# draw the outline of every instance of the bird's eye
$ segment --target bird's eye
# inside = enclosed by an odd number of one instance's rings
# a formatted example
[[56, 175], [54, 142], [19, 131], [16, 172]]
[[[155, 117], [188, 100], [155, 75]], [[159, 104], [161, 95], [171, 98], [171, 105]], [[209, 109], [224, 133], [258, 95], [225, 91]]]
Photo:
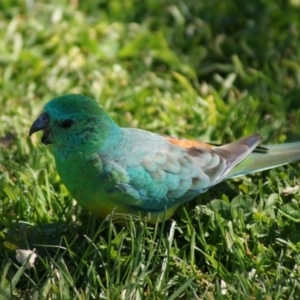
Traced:
[[65, 128], [65, 129], [71, 127], [74, 123], [75, 122], [71, 119], [63, 119], [62, 121], [61, 119], [60, 126], [60, 127]]

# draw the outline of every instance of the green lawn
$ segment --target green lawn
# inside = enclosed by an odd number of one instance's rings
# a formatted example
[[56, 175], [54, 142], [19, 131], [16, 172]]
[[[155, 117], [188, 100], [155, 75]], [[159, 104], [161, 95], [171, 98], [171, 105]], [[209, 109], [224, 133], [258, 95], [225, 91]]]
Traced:
[[[0, 8], [0, 299], [268, 299], [298, 299], [300, 294], [300, 195], [299, 164], [295, 163], [287, 166], [222, 183], [179, 209], [172, 220], [151, 226], [140, 219], [129, 219], [124, 226], [112, 224], [109, 219], [99, 220], [78, 206], [70, 196], [57, 175], [50, 148], [40, 143], [40, 134], [28, 138], [29, 128], [47, 101], [58, 95], [69, 93], [80, 93], [90, 96], [103, 106], [120, 126], [137, 127], [164, 134], [215, 142], [230, 142], [255, 132], [262, 134], [264, 144], [300, 141], [300, 0], [256, 0], [245, 2], [234, 0], [145, 1], [89, 0], [51, 1], [21, 0], [1, 0]], [[34, 249], [37, 256], [33, 268], [18, 264], [15, 249]]]

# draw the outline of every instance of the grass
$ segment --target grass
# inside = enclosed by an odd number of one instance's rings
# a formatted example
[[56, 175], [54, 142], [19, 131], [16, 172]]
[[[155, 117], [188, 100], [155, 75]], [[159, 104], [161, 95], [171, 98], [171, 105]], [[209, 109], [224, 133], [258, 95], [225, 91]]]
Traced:
[[[222, 183], [180, 208], [172, 220], [151, 226], [140, 219], [129, 219], [124, 226], [112, 224], [110, 220], [99, 220], [77, 206], [58, 177], [50, 150], [39, 142], [39, 137], [28, 138], [29, 127], [49, 99], [65, 93], [82, 93], [90, 96], [100, 103], [121, 126], [142, 128], [160, 133], [216, 142], [229, 142], [257, 131], [261, 134], [265, 144], [299, 140], [300, 108], [300, 88], [299, 1], [255, 0], [248, 4], [232, 0], [220, 1], [134, 1], [37, 1], [5, 0], [0, 2], [0, 108], [0, 299], [251, 299], [297, 299], [300, 292], [299, 164], [295, 163], [287, 166]], [[29, 268], [16, 262], [16, 249], [35, 249], [37, 256], [34, 267]]]

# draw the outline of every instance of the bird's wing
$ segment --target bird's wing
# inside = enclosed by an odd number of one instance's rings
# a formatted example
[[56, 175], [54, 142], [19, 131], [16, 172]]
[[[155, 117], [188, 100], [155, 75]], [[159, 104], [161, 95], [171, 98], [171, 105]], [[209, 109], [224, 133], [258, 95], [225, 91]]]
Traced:
[[[199, 159], [199, 152], [209, 153], [211, 155], [204, 161], [210, 161], [210, 165], [214, 162], [217, 168], [219, 166], [221, 161], [225, 162], [226, 166], [223, 172], [219, 172], [208, 166], [206, 166], [211, 179], [212, 183], [215, 184], [223, 180], [230, 171], [238, 165], [248, 156], [254, 151], [258, 148], [263, 150], [256, 151], [266, 153], [265, 148], [258, 146], [261, 141], [261, 136], [257, 134], [254, 134], [250, 136], [242, 139], [235, 142], [223, 145], [217, 146], [207, 143], [167, 137], [166, 139], [173, 144], [187, 149], [189, 155], [193, 155]], [[218, 164], [217, 161], [220, 161]]]
[[[135, 206], [141, 210], [154, 211], [160, 211], [164, 209], [190, 200], [225, 178], [228, 173], [257, 147], [261, 140], [260, 135], [253, 135], [239, 141], [219, 147], [215, 147], [208, 144], [204, 143], [154, 135], [148, 136], [146, 132], [134, 130], [129, 133], [135, 136], [130, 142], [130, 153], [125, 151], [126, 155], [126, 159], [117, 161], [119, 168], [123, 170], [122, 176], [117, 176], [116, 186], [126, 194], [132, 196], [128, 198], [124, 198], [128, 205]], [[139, 137], [140, 132], [142, 132], [142, 136]]]

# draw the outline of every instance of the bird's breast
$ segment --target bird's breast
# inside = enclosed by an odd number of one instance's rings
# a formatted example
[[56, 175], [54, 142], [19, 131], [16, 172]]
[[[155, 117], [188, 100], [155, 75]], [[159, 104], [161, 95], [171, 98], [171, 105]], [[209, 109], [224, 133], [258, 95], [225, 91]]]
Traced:
[[57, 169], [62, 181], [65, 185], [70, 193], [79, 204], [85, 208], [98, 215], [104, 217], [116, 209], [120, 212], [126, 212], [128, 209], [122, 203], [123, 197], [127, 197], [121, 190], [116, 187], [116, 177], [117, 169], [112, 170], [110, 176], [108, 176], [103, 160], [99, 154], [97, 153], [87, 155], [81, 152], [76, 152], [66, 155], [60, 155], [60, 153], [55, 153], [55, 157]]

